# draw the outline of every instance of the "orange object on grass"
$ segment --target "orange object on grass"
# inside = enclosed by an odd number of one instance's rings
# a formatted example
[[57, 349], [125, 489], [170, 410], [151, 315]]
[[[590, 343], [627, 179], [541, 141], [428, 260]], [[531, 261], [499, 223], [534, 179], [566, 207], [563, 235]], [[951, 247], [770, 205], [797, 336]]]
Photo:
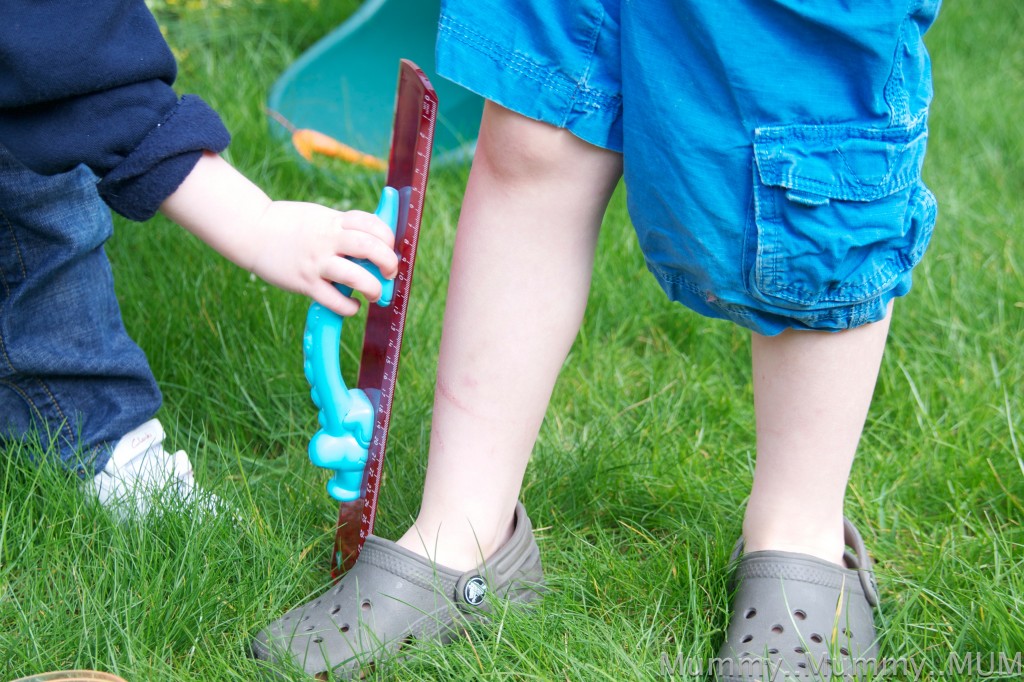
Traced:
[[328, 135], [312, 129], [299, 129], [277, 112], [267, 109], [268, 114], [288, 130], [292, 136], [292, 143], [298, 153], [308, 161], [312, 161], [314, 153], [376, 170], [386, 170], [387, 166], [385, 161], [373, 155], [363, 152], [343, 143]]
[[370, 168], [374, 170], [384, 170], [388, 167], [384, 161], [374, 156], [355, 149], [323, 133], [309, 129], [297, 129], [292, 134], [292, 143], [300, 155], [311, 161], [314, 153]]

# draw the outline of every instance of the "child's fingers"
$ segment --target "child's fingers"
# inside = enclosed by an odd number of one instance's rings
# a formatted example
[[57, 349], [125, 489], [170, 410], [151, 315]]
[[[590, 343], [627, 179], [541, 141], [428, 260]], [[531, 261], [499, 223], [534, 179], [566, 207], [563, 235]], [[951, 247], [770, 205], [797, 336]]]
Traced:
[[398, 264], [398, 258], [391, 245], [382, 241], [375, 236], [362, 231], [345, 229], [335, 235], [332, 250], [336, 255], [369, 260], [375, 264], [386, 278], [391, 279], [397, 274]]
[[374, 302], [380, 298], [383, 289], [377, 278], [364, 268], [343, 257], [333, 257], [325, 260], [320, 269], [320, 275], [325, 280], [347, 286], [363, 294], [369, 301]]
[[308, 294], [312, 299], [341, 316], [351, 316], [356, 314], [360, 308], [359, 301], [345, 296], [326, 280], [319, 280], [313, 284]]
[[393, 249], [394, 245], [394, 235], [387, 224], [374, 214], [356, 210], [345, 212], [342, 222], [344, 229], [362, 232], [372, 235]]

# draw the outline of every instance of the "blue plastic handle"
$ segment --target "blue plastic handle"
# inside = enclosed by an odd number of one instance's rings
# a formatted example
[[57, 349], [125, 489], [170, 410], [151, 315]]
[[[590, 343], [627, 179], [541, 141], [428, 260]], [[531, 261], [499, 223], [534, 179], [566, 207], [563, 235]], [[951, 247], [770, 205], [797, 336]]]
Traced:
[[[305, 376], [311, 386], [311, 398], [318, 408], [320, 428], [310, 441], [308, 452], [313, 464], [334, 471], [335, 475], [327, 484], [328, 495], [339, 501], [358, 500], [375, 416], [374, 409], [365, 392], [357, 388], [350, 389], [344, 384], [339, 359], [343, 317], [317, 303], [313, 303], [308, 312], [303, 340]], [[399, 211], [398, 191], [385, 186], [375, 213], [395, 233]], [[394, 281], [384, 279], [376, 266], [366, 260], [351, 259], [376, 277], [382, 286], [382, 296], [376, 303], [381, 306], [390, 306], [394, 291]], [[335, 284], [346, 297], [352, 294], [352, 288]]]

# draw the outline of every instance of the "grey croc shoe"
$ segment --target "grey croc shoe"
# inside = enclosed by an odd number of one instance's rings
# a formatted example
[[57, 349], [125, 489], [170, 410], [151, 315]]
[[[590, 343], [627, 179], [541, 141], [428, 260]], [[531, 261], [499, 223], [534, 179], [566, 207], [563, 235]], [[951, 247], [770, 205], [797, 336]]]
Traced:
[[253, 642], [254, 657], [269, 663], [271, 668], [300, 668], [316, 680], [359, 678], [362, 672], [416, 640], [450, 641], [463, 625], [485, 618], [490, 609], [489, 594], [515, 602], [529, 602], [539, 597], [544, 585], [538, 548], [525, 510], [520, 503], [515, 510], [515, 527], [511, 539], [481, 566], [464, 574], [438, 565], [387, 540], [372, 535], [367, 538], [355, 565], [328, 591], [310, 602], [290, 611], [262, 631]]
[[[878, 605], [878, 593], [870, 561], [860, 535], [852, 523], [844, 519], [845, 540], [848, 548], [844, 555], [844, 567], [808, 555], [777, 551], [752, 552], [739, 559], [734, 578], [736, 588], [727, 637], [719, 652], [714, 678], [722, 682], [749, 682], [755, 680], [859, 680], [868, 678], [878, 653], [872, 608]], [[742, 551], [741, 539], [732, 558], [738, 558]]]

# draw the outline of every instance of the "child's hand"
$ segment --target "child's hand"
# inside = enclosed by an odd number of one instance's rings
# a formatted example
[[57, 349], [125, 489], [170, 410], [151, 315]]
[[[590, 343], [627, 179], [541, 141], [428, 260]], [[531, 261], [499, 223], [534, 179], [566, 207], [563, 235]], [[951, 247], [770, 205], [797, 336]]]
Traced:
[[363, 258], [374, 263], [386, 278], [393, 278], [397, 272], [398, 260], [393, 250], [393, 234], [377, 216], [359, 211], [340, 212], [312, 203], [271, 201], [267, 195], [216, 154], [206, 152], [179, 188], [163, 202], [161, 211], [233, 262], [279, 288], [307, 295], [340, 315], [353, 315], [359, 308], [358, 302], [345, 296], [331, 284], [335, 282], [351, 287], [374, 302], [381, 294], [381, 284], [368, 271], [344, 257]]
[[340, 283], [360, 292], [370, 301], [376, 301], [381, 296], [381, 284], [371, 273], [345, 257], [362, 258], [373, 262], [387, 279], [392, 279], [397, 272], [398, 259], [393, 249], [394, 237], [384, 222], [372, 214], [360, 211], [338, 212], [316, 204], [279, 201], [269, 204], [252, 233], [254, 257], [248, 268], [270, 284], [309, 296], [326, 307], [342, 315], [351, 315], [358, 311], [359, 304], [336, 289], [331, 282]]

